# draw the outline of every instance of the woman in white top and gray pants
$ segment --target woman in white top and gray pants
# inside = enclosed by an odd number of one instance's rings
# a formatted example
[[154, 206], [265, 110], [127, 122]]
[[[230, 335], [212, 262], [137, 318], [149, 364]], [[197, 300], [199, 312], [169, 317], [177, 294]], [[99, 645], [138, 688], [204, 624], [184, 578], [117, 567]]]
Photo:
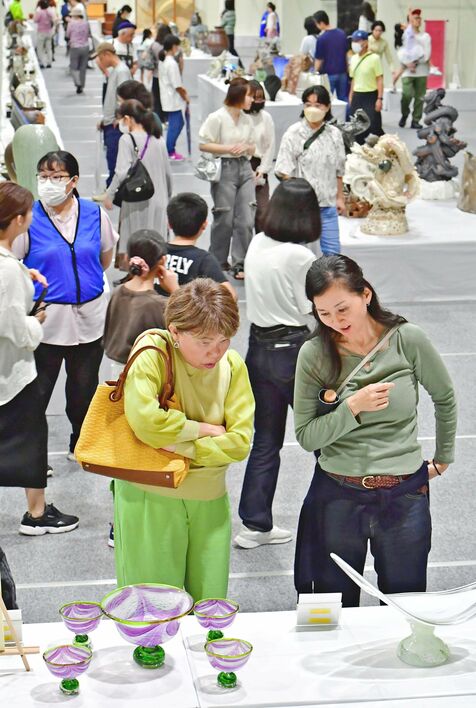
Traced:
[[265, 212], [269, 202], [269, 186], [268, 175], [272, 170], [275, 151], [275, 126], [271, 114], [265, 110], [265, 94], [262, 86], [257, 80], [251, 80], [250, 85], [253, 101], [248, 113], [253, 121], [254, 126], [255, 152], [251, 160], [251, 166], [255, 174], [256, 198], [255, 233], [261, 232]]
[[199, 131], [199, 147], [201, 151], [207, 152], [222, 158], [222, 172], [220, 182], [211, 183], [211, 193], [214, 204], [212, 211], [214, 219], [212, 224], [210, 252], [217, 258], [223, 270], [229, 270], [228, 256], [231, 242], [231, 268], [236, 279], [244, 279], [243, 265], [247, 250], [252, 238], [256, 204], [254, 176], [250, 163], [250, 159], [255, 151], [253, 124], [252, 119], [243, 112], [250, 109], [252, 101], [248, 81], [242, 78], [235, 78], [230, 83], [223, 107], [209, 115]]

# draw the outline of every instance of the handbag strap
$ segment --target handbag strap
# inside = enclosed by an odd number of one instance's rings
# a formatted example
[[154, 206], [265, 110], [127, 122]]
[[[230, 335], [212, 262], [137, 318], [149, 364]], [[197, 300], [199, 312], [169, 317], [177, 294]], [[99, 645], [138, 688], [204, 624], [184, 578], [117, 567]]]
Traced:
[[369, 51], [369, 52], [362, 57], [360, 59], [357, 63], [353, 71], [353, 74], [355, 78], [355, 74], [358, 68], [365, 59], [373, 53]]
[[159, 395], [159, 403], [161, 408], [168, 410], [167, 401], [171, 399], [174, 394], [174, 387], [172, 363], [172, 356], [169, 341], [158, 331], [149, 331], [137, 338], [136, 342], [150, 334], [154, 334], [160, 336], [166, 343], [166, 352], [154, 345], [147, 345], [134, 352], [127, 362], [117, 381], [118, 382], [106, 382], [109, 383], [115, 383], [115, 387], [110, 396], [110, 400], [115, 402], [121, 399], [124, 393], [124, 386], [130, 369], [138, 356], [147, 350], [153, 350], [157, 351], [163, 360], [165, 365], [166, 380]]
[[142, 160], [145, 153], [149, 144], [150, 139], [150, 135], [148, 133], [147, 138], [144, 147], [139, 156], [139, 159]]
[[[129, 137], [130, 136], [133, 143], [134, 150], [137, 156], [139, 153], [138, 149], [137, 144], [132, 134], [133, 133], [129, 133]], [[140, 157], [139, 158], [140, 160]]]
[[323, 125], [306, 140], [303, 146], [303, 151], [307, 150], [318, 138], [323, 132], [325, 130], [326, 124], [327, 123], [323, 123]]
[[400, 324], [397, 324], [386, 333], [385, 335], [375, 346], [359, 363], [351, 372], [346, 378], [336, 391], [338, 396], [343, 391], [346, 386], [352, 379], [365, 365], [371, 358], [375, 354], [383, 347], [393, 334], [400, 326]]

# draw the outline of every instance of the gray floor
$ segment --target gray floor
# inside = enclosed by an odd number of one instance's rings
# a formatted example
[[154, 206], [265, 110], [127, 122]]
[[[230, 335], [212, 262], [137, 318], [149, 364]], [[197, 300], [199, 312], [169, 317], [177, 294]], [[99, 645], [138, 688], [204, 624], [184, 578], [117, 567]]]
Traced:
[[[50, 461], [56, 473], [48, 484], [48, 499], [64, 511], [77, 513], [81, 520], [79, 530], [69, 534], [36, 538], [23, 537], [18, 534], [18, 524], [25, 507], [23, 493], [20, 489], [0, 489], [0, 545], [6, 550], [18, 587], [19, 600], [26, 622], [57, 620], [59, 604], [76, 599], [100, 599], [114, 584], [113, 552], [107, 547], [108, 524], [112, 517], [112, 503], [106, 480], [85, 473], [75, 464], [64, 459], [69, 433], [60, 381], [50, 408]], [[468, 303], [423, 305], [415, 303], [399, 308], [401, 313], [424, 328], [440, 350], [454, 379], [458, 394], [460, 411], [456, 461], [444, 477], [433, 482], [431, 500], [434, 530], [429, 572], [429, 589], [441, 589], [469, 582], [476, 576], [476, 544], [474, 536], [475, 496], [473, 489], [476, 451], [476, 405], [471, 395], [476, 389], [476, 324], [473, 305]], [[61, 48], [57, 61], [44, 75], [66, 148], [78, 156], [81, 172], [80, 193], [88, 198], [95, 190], [95, 124], [100, 118], [101, 79], [97, 71], [88, 71], [85, 95], [77, 96], [66, 70]], [[269, 546], [250, 551], [233, 549], [229, 595], [239, 601], [243, 611], [285, 610], [295, 607], [292, 573], [294, 542], [283, 546]], [[290, 414], [274, 511], [276, 524], [295, 530], [300, 506], [312, 474], [313, 457], [300, 449], [295, 441]], [[207, 184], [193, 178], [191, 162], [174, 165], [175, 191], [192, 190], [208, 198]], [[434, 429], [433, 413], [427, 395], [422, 395], [420, 429], [425, 455], [432, 456]], [[244, 468], [244, 463], [231, 467], [228, 477], [235, 531], [239, 524], [237, 508]], [[469, 149], [475, 150], [474, 114], [464, 112], [458, 121], [459, 137], [469, 141]], [[245, 353], [248, 327], [242, 286], [238, 286], [243, 323], [233, 345], [241, 354]], [[386, 131], [394, 132], [398, 116], [383, 114]], [[412, 149], [418, 143], [414, 131], [400, 131]], [[196, 104], [192, 104], [193, 135], [197, 134]], [[178, 146], [180, 152], [187, 152], [183, 135]], [[108, 363], [103, 363], [103, 374], [107, 377]], [[429, 204], [428, 228], [431, 228], [431, 208]], [[205, 233], [202, 246], [207, 246], [209, 237]], [[366, 597], [362, 597], [363, 605], [372, 602]]]

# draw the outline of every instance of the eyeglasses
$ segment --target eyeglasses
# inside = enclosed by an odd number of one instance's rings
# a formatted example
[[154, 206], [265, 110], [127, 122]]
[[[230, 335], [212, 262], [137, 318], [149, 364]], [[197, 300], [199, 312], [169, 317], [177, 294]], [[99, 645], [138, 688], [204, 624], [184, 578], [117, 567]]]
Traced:
[[39, 183], [46, 183], [49, 179], [55, 184], [59, 184], [63, 182], [68, 182], [73, 178], [69, 175], [65, 175], [53, 174], [54, 175], [37, 174], [37, 179]]

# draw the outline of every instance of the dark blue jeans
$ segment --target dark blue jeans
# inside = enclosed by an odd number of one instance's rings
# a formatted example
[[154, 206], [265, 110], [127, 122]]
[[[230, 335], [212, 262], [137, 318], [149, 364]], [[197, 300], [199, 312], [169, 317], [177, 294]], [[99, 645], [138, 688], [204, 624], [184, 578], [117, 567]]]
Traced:
[[116, 165], [118, 150], [118, 146], [122, 133], [118, 128], [111, 124], [103, 127], [103, 134], [104, 144], [106, 148], [106, 157], [109, 174], [105, 184], [109, 186], [113, 178]]
[[328, 75], [331, 91], [331, 97], [335, 90], [338, 99], [346, 102], [348, 101], [349, 87], [349, 79], [347, 73], [343, 73], [339, 74]]
[[252, 449], [247, 464], [239, 507], [239, 514], [246, 527], [259, 531], [269, 531], [273, 528], [272, 505], [277, 483], [280, 465], [280, 451], [283, 445], [288, 407], [293, 405], [294, 382], [296, 362], [299, 349], [309, 334], [308, 328], [281, 327], [274, 332], [267, 333], [259, 332], [252, 324], [246, 362], [256, 403], [255, 420], [255, 431]]
[[329, 558], [332, 551], [363, 575], [368, 543], [374, 559], [374, 566], [378, 579], [378, 588], [385, 593], [424, 592], [426, 588], [427, 558], [431, 547], [431, 520], [427, 492], [428, 473], [427, 462], [408, 479], [391, 489], [367, 490], [330, 478], [317, 463], [314, 476], [300, 514], [295, 561], [295, 585], [298, 593], [320, 592], [342, 592], [344, 607], [359, 606], [360, 588]]
[[184, 118], [181, 110], [168, 112], [168, 127], [166, 139], [168, 154], [171, 155], [175, 152], [176, 143], [184, 125]]

